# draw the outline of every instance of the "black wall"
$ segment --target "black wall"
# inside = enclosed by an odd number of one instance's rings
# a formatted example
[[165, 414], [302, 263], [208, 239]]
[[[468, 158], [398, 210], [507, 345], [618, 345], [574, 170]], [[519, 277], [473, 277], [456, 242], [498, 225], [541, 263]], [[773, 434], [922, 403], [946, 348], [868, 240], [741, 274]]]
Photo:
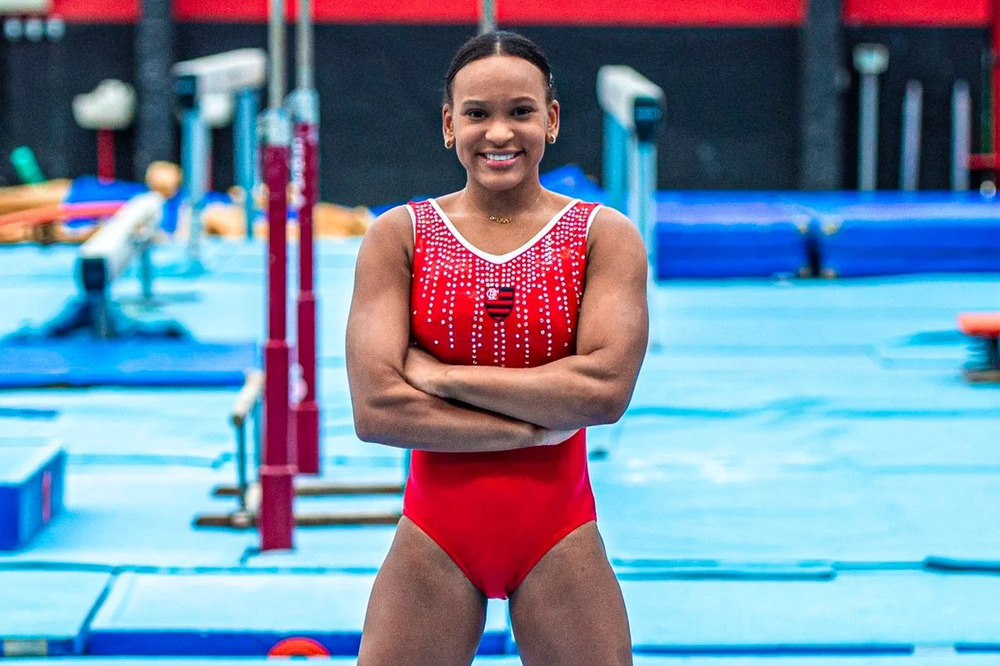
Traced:
[[845, 66], [851, 74], [851, 86], [845, 97], [845, 187], [853, 188], [857, 186], [859, 80], [850, 63], [852, 49], [858, 44], [868, 42], [884, 44], [889, 50], [889, 68], [879, 79], [880, 87], [878, 189], [895, 189], [899, 188], [903, 101], [907, 80], [917, 80], [923, 85], [923, 105], [920, 174], [920, 189], [950, 189], [951, 124], [952, 120], [951, 104], [952, 86], [958, 78], [970, 82], [973, 107], [973, 152], [979, 151], [981, 135], [980, 114], [984, 107], [982, 97], [983, 89], [981, 77], [990, 73], [982, 68], [982, 57], [990, 42], [987, 29], [877, 28], [854, 28], [845, 31]]
[[[603, 64], [629, 64], [665, 89], [667, 97], [666, 127], [660, 139], [659, 178], [661, 188], [711, 188], [788, 189], [798, 184], [798, 30], [794, 28], [606, 28], [530, 27], [521, 31], [541, 44], [553, 62], [564, 119], [559, 143], [549, 148], [543, 169], [575, 162], [596, 176], [601, 170], [601, 115], [595, 96], [596, 71]], [[321, 195], [324, 200], [372, 206], [461, 188], [464, 176], [455, 158], [443, 148], [440, 130], [441, 79], [454, 50], [474, 32], [474, 26], [318, 25], [317, 30], [317, 84], [321, 97]], [[105, 77], [134, 81], [134, 30], [131, 26], [69, 25], [61, 42], [0, 42], [0, 185], [17, 182], [6, 155], [19, 144], [31, 146], [48, 177], [81, 175], [96, 170], [96, 137], [74, 125], [69, 105], [74, 95], [90, 91]], [[924, 137], [921, 187], [942, 188], [948, 185], [950, 138], [950, 89], [955, 77], [970, 79], [977, 119], [980, 106], [981, 51], [989, 43], [985, 29], [845, 29], [844, 68], [851, 85], [844, 93], [844, 186], [853, 187], [856, 181], [857, 82], [849, 61], [852, 47], [862, 41], [878, 41], [890, 47], [890, 70], [882, 79], [880, 187], [897, 187], [902, 93], [908, 78], [924, 82]], [[176, 27], [176, 58], [185, 59], [246, 46], [266, 47], [266, 26], [257, 24], [185, 24]], [[215, 184], [221, 189], [232, 183], [231, 132], [216, 131]], [[117, 162], [120, 177], [142, 178], [132, 167], [132, 131], [118, 133]], [[289, 55], [289, 80], [295, 81]]]

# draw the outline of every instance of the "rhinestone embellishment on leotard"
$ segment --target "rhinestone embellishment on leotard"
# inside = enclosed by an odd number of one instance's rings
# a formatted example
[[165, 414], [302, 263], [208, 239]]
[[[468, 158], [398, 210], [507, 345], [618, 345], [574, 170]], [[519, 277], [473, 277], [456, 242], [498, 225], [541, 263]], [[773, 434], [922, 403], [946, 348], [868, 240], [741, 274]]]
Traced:
[[433, 353], [449, 362], [523, 367], [536, 365], [574, 353], [578, 312], [583, 291], [587, 229], [594, 205], [578, 203], [569, 208], [531, 243], [501, 258], [471, 249], [448, 225], [429, 201], [412, 205], [415, 221], [415, 242], [411, 324], [416, 338]]

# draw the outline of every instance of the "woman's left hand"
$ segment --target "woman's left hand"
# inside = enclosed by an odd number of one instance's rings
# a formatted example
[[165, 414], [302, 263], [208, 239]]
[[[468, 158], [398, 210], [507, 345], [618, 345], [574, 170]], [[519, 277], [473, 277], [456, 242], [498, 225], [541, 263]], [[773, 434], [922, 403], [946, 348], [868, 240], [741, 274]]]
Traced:
[[442, 378], [448, 367], [420, 348], [410, 347], [407, 352], [404, 364], [404, 373], [406, 381], [412, 386], [426, 393], [444, 398]]

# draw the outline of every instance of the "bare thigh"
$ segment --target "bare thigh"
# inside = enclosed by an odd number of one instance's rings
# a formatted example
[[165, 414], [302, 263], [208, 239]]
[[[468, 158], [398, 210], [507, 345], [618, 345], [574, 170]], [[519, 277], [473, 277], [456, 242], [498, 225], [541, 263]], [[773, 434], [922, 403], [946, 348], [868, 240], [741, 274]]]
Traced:
[[398, 666], [402, 664], [417, 666], [467, 666], [473, 659], [485, 626], [485, 599], [444, 551], [411, 521], [404, 517], [399, 524], [390, 550], [376, 578], [367, 609], [358, 661], [359, 666]]
[[590, 522], [571, 533], [544, 556], [510, 597], [510, 611], [513, 630], [524, 666], [628, 666], [632, 664], [631, 641], [624, 602], [619, 584], [608, 561], [596, 523]]

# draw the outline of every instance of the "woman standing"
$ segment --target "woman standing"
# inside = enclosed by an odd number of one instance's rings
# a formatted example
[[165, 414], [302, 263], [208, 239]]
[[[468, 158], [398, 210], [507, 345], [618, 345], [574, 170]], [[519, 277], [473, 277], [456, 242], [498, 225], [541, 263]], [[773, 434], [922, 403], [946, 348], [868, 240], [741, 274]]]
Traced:
[[631, 665], [631, 648], [624, 602], [599, 535], [587, 467], [585, 427], [619, 420], [630, 399], [647, 344], [646, 252], [635, 226], [619, 212], [544, 190], [538, 176], [545, 145], [557, 141], [560, 117], [549, 64], [535, 44], [516, 34], [498, 31], [473, 38], [458, 51], [447, 74], [442, 119], [445, 147], [454, 149], [468, 176], [464, 190], [388, 211], [371, 227], [360, 249], [347, 337], [347, 362], [356, 428], [360, 439], [413, 450], [400, 525], [371, 593], [359, 658], [361, 666], [470, 664], [484, 629], [486, 597], [509, 598], [512, 626], [523, 662], [529, 666]]

